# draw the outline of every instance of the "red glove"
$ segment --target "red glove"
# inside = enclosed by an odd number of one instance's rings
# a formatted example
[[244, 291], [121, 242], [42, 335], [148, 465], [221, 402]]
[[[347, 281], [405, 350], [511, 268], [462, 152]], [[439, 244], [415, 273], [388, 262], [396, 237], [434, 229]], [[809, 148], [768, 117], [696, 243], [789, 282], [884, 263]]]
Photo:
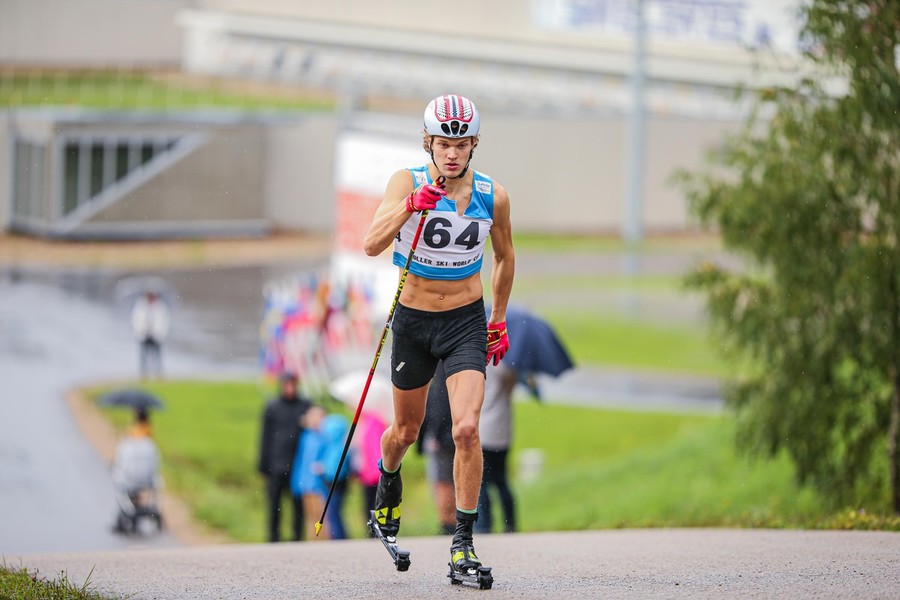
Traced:
[[407, 196], [406, 201], [406, 210], [410, 213], [426, 210], [431, 210], [435, 208], [437, 203], [447, 192], [438, 186], [429, 184], [425, 184], [420, 186]]
[[503, 322], [495, 324], [488, 324], [487, 329], [487, 351], [486, 364], [490, 363], [493, 358], [493, 365], [497, 366], [504, 356], [510, 347], [506, 323], [504, 320]]

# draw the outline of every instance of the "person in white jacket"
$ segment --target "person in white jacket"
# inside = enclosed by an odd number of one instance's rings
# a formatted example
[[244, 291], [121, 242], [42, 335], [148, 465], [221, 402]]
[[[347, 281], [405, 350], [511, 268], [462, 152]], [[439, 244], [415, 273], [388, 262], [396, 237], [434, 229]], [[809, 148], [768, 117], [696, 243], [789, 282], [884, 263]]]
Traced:
[[154, 376], [158, 378], [162, 378], [162, 362], [161, 353], [162, 347], [168, 335], [170, 326], [170, 317], [169, 308], [154, 290], [150, 290], [134, 304], [131, 315], [131, 322], [134, 333], [140, 345], [139, 365], [141, 377], [146, 379]]

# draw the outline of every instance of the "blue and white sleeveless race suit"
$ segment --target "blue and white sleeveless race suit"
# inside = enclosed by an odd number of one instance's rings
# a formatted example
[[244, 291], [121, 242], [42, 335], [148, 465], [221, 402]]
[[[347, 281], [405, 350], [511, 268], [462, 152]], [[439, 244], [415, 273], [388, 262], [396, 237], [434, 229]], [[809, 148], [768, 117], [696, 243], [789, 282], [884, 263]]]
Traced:
[[[446, 377], [463, 370], [474, 370], [485, 374], [487, 330], [484, 301], [480, 298], [473, 303], [441, 312], [424, 311], [410, 308], [398, 303], [391, 325], [393, 334], [392, 353], [392, 383], [401, 390], [420, 389], [431, 381], [439, 360], [443, 360]], [[475, 170], [470, 203], [462, 215], [458, 214], [456, 201], [444, 196], [428, 214], [409, 271], [420, 277], [435, 280], [461, 280], [479, 273], [483, 262], [484, 246], [493, 224], [494, 188], [491, 178]], [[394, 244], [393, 263], [401, 268], [405, 266], [411, 244], [420, 220], [417, 216], [411, 216], [402, 227]], [[415, 186], [432, 183], [427, 166], [410, 169]]]
[[[485, 243], [493, 223], [494, 194], [492, 178], [473, 170], [474, 179], [470, 203], [462, 216], [458, 214], [456, 201], [445, 197], [440, 200], [435, 208], [427, 215], [424, 227], [410, 267], [410, 272], [425, 279], [454, 280], [464, 279], [481, 271]], [[411, 217], [402, 227], [394, 243], [393, 264], [404, 268], [419, 221], [418, 217]], [[415, 186], [432, 183], [427, 166], [410, 169]]]

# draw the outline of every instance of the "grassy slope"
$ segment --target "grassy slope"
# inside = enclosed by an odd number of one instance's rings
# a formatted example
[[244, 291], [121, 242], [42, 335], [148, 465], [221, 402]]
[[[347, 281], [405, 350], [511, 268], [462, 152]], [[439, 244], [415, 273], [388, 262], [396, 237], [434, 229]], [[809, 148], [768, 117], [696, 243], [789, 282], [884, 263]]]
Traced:
[[[525, 400], [516, 404], [514, 466], [527, 449], [540, 449], [544, 458], [542, 473], [532, 482], [516, 479], [521, 529], [530, 531], [656, 525], [790, 524], [803, 522], [817, 514], [818, 506], [811, 492], [799, 490], [792, 482], [788, 465], [780, 461], [752, 464], [736, 456], [731, 448], [729, 423], [721, 418], [620, 412], [538, 404]], [[189, 501], [198, 519], [243, 542], [261, 541], [264, 530], [262, 484], [255, 470], [259, 425], [264, 395], [254, 383], [169, 382], [149, 386], [166, 398], [167, 408], [154, 416], [155, 432], [164, 457], [166, 483]], [[424, 480], [423, 459], [411, 451], [405, 464], [404, 534], [412, 535], [433, 534], [438, 524]], [[362, 507], [355, 487], [344, 513], [353, 536], [362, 536]], [[123, 427], [129, 414], [111, 408], [106, 412]]]

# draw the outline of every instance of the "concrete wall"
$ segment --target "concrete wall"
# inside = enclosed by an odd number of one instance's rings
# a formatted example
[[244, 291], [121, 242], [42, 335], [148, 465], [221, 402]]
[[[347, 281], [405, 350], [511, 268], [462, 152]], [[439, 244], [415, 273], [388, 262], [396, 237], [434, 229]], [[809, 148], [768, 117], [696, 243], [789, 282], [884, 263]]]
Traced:
[[[626, 201], [625, 122], [622, 118], [565, 120], [531, 119], [484, 113], [482, 123], [482, 137], [472, 165], [495, 178], [507, 189], [513, 203], [513, 217], [517, 230], [543, 232], [619, 233], [623, 226]], [[306, 119], [296, 125], [268, 129], [266, 147], [266, 214], [277, 228], [332, 232], [335, 221], [334, 158], [335, 138], [342, 127], [340, 117], [323, 115]], [[691, 227], [684, 197], [668, 180], [678, 168], [698, 169], [702, 164], [705, 151], [719, 143], [723, 136], [737, 126], [732, 123], [653, 117], [648, 121], [645, 166], [644, 226], [647, 232], [682, 231]], [[417, 132], [421, 126], [419, 119], [388, 116], [390, 125], [400, 132]], [[420, 165], [429, 162], [429, 155], [422, 150]]]
[[108, 226], [118, 222], [165, 222], [220, 221], [264, 218], [263, 175], [263, 134], [259, 126], [222, 128], [217, 129], [205, 145], [170, 168], [164, 171], [121, 200], [91, 219], [91, 224], [101, 223]]
[[[548, 68], [568, 67], [579, 71], [602, 71], [609, 74], [627, 75], [633, 67], [633, 42], [624, 25], [621, 30], [599, 32], [588, 27], [582, 29], [550, 23], [558, 19], [541, 11], [555, 12], [552, 0], [459, 0], [451, 5], [417, 0], [316, 2], [291, 0], [195, 0], [193, 14], [209, 13], [209, 20], [199, 19], [192, 26], [218, 32], [236, 32], [263, 40], [289, 38], [338, 44], [351, 48], [398, 49], [422, 56], [437, 55]], [[774, 77], [787, 57], [746, 51], [746, 46], [729, 37], [738, 34], [727, 25], [734, 18], [742, 36], [762, 17], [758, 11], [736, 2], [716, 13], [716, 9], [698, 4], [675, 9], [656, 11], [662, 16], [656, 34], [648, 37], [646, 66], [649, 76], [667, 80], [700, 82], [730, 86], [740, 81], [746, 82], [764, 74], [766, 79]], [[780, 32], [793, 20], [786, 6], [768, 15], [764, 25]], [[610, 21], [627, 22], [630, 15], [617, 14], [626, 2], [608, 9]], [[715, 43], [711, 41], [719, 27], [725, 27]], [[179, 21], [190, 30], [190, 17]], [[190, 62], [191, 48], [187, 48], [186, 59]], [[596, 2], [595, 13], [603, 12], [600, 6]], [[733, 8], [738, 14], [727, 14]]]
[[334, 203], [335, 195], [333, 181], [335, 145], [339, 122], [333, 115], [309, 116], [299, 123], [268, 127], [265, 144], [265, 175], [266, 215], [278, 228], [294, 230], [330, 231], [334, 222]]
[[[549, 232], [617, 233], [621, 231], [625, 218], [626, 196], [626, 121], [620, 118], [573, 120], [548, 120], [524, 119], [485, 114], [482, 121], [482, 139], [476, 151], [474, 166], [496, 178], [507, 190], [514, 204], [514, 220], [518, 230]], [[646, 130], [643, 220], [646, 232], [681, 231], [691, 226], [684, 197], [668, 180], [677, 168], [697, 169], [702, 165], [704, 152], [737, 126], [733, 123], [709, 121], [703, 122], [655, 116], [648, 119]]]
[[[211, 138], [205, 145], [91, 218], [78, 232], [118, 227], [123, 223], [184, 225], [199, 221], [229, 223], [258, 221], [280, 229], [331, 233], [335, 223], [335, 147], [346, 120], [339, 114], [305, 116], [300, 121], [204, 126]], [[619, 234], [625, 221], [626, 121], [620, 117], [573, 119], [525, 118], [484, 112], [481, 138], [472, 166], [496, 178], [507, 190], [513, 202], [513, 218], [517, 231]], [[644, 228], [647, 233], [681, 231], [692, 227], [683, 195], [668, 181], [677, 168], [699, 169], [706, 151], [718, 144], [738, 124], [654, 116], [647, 122], [643, 215]], [[0, 120], [0, 176], [6, 184], [0, 187], [0, 227], [7, 228], [11, 203], [9, 170], [10, 127], [5, 120]], [[422, 127], [419, 118], [364, 114], [360, 121], [383, 122], [384, 131], [410, 132], [411, 148], [417, 150], [415, 134]], [[52, 121], [22, 121], [15, 126], [19, 135], [49, 139]], [[129, 129], [128, 123], [116, 124], [114, 118], [99, 130], [97, 124], [68, 124], [57, 130], [111, 131]], [[418, 164], [428, 163], [428, 154], [422, 150]], [[47, 179], [48, 199], [53, 180]], [[192, 130], [169, 126], [165, 130]], [[387, 181], [376, 184], [381, 190]]]
[[530, 0], [458, 0], [452, 4], [452, 10], [445, 4], [437, 2], [422, 2], [418, 0], [394, 0], [390, 2], [374, 3], [368, 0], [341, 0], [337, 2], [322, 2], [287, 0], [199, 0], [194, 4], [199, 8], [242, 14], [284, 17], [360, 24], [375, 27], [400, 28], [456, 35], [463, 33], [467, 35], [522, 39], [551, 39], [555, 37], [539, 29], [531, 22]]
[[1, 0], [0, 5], [0, 66], [117, 68], [177, 66], [181, 59], [183, 34], [174, 21], [177, 12], [194, 4], [191, 0]]
[[12, 147], [11, 122], [9, 113], [0, 113], [0, 234], [8, 230], [12, 207], [12, 157], [11, 153]]

